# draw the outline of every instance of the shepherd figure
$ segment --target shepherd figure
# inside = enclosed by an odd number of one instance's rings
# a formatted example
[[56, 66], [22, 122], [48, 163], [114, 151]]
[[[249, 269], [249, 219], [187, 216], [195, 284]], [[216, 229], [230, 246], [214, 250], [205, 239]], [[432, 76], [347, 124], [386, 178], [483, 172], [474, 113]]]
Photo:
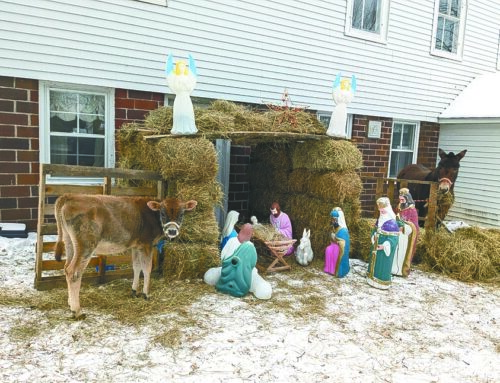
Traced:
[[370, 254], [367, 274], [366, 279], [367, 283], [371, 286], [380, 289], [388, 289], [392, 282], [392, 274], [391, 274], [394, 256], [398, 243], [398, 238], [400, 233], [398, 224], [396, 220], [396, 216], [391, 206], [389, 198], [385, 197], [381, 197], [376, 201], [380, 214], [371, 236], [372, 246]]

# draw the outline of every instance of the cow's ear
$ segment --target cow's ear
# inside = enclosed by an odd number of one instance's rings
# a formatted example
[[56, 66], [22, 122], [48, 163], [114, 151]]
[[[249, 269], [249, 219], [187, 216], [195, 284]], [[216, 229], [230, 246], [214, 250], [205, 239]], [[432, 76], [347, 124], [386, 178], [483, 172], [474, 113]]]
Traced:
[[151, 210], [156, 211], [160, 210], [161, 204], [159, 202], [155, 201], [149, 201], [148, 200], [147, 205]]
[[186, 211], [190, 211], [194, 209], [197, 205], [197, 201], [193, 200], [192, 200], [185, 202], [185, 209]]

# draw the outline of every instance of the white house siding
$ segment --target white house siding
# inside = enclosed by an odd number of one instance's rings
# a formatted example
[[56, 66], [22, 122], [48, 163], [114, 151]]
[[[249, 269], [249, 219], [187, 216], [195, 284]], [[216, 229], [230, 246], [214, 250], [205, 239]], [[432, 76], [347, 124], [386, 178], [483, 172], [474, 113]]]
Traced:
[[455, 187], [455, 203], [447, 215], [447, 220], [462, 220], [472, 225], [477, 225], [483, 227], [500, 227], [500, 205], [498, 201], [498, 192], [500, 188], [500, 122], [492, 123], [474, 123], [447, 123], [441, 125], [439, 147], [446, 151], [459, 152], [464, 149], [468, 149], [466, 155], [462, 160], [458, 178]]
[[0, 0], [0, 75], [157, 92], [168, 93], [164, 73], [166, 55], [171, 52], [177, 58], [185, 58], [190, 52], [198, 64], [199, 82], [192, 96], [256, 103], [264, 101], [279, 101], [284, 88], [288, 88], [292, 101], [316, 110], [331, 111], [334, 107], [331, 95], [332, 82], [338, 71], [347, 76], [354, 74], [358, 77], [358, 93], [348, 109], [349, 113], [436, 122], [439, 114], [477, 74], [495, 71], [500, 23], [500, 8], [498, 0], [469, 0], [463, 61], [455, 61], [430, 55], [434, 0], [391, 0], [387, 45], [344, 36], [346, 1], [308, 0], [170, 0], [167, 7], [130, 0]]

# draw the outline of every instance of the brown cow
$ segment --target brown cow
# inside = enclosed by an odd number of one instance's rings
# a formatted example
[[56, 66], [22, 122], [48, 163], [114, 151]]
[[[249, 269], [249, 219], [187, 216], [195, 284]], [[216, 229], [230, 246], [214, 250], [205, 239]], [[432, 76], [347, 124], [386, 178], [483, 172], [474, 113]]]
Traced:
[[82, 318], [79, 297], [82, 275], [94, 253], [108, 254], [120, 253], [128, 249], [132, 249], [132, 259], [134, 274], [131, 294], [136, 295], [141, 269], [144, 277], [143, 296], [149, 298], [149, 284], [152, 265], [153, 241], [164, 235], [170, 239], [178, 236], [184, 212], [193, 210], [198, 205], [194, 199], [184, 203], [174, 198], [167, 198], [162, 201], [156, 201], [146, 197], [126, 197], [99, 195], [65, 194], [56, 199], [55, 214], [57, 222], [58, 236], [55, 253], [56, 260], [60, 262], [65, 245], [66, 261], [64, 268], [68, 287], [68, 303], [75, 318]]

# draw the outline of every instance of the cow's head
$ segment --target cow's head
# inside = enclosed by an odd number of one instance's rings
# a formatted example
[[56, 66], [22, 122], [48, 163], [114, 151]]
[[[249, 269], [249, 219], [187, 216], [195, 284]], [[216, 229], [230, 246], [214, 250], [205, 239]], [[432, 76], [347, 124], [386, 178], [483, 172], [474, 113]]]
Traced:
[[160, 212], [160, 220], [164, 234], [167, 238], [172, 239], [179, 235], [180, 229], [185, 211], [192, 211], [197, 205], [197, 201], [193, 200], [182, 202], [175, 198], [167, 198], [160, 202], [156, 201], [148, 201], [147, 205], [152, 210]]

